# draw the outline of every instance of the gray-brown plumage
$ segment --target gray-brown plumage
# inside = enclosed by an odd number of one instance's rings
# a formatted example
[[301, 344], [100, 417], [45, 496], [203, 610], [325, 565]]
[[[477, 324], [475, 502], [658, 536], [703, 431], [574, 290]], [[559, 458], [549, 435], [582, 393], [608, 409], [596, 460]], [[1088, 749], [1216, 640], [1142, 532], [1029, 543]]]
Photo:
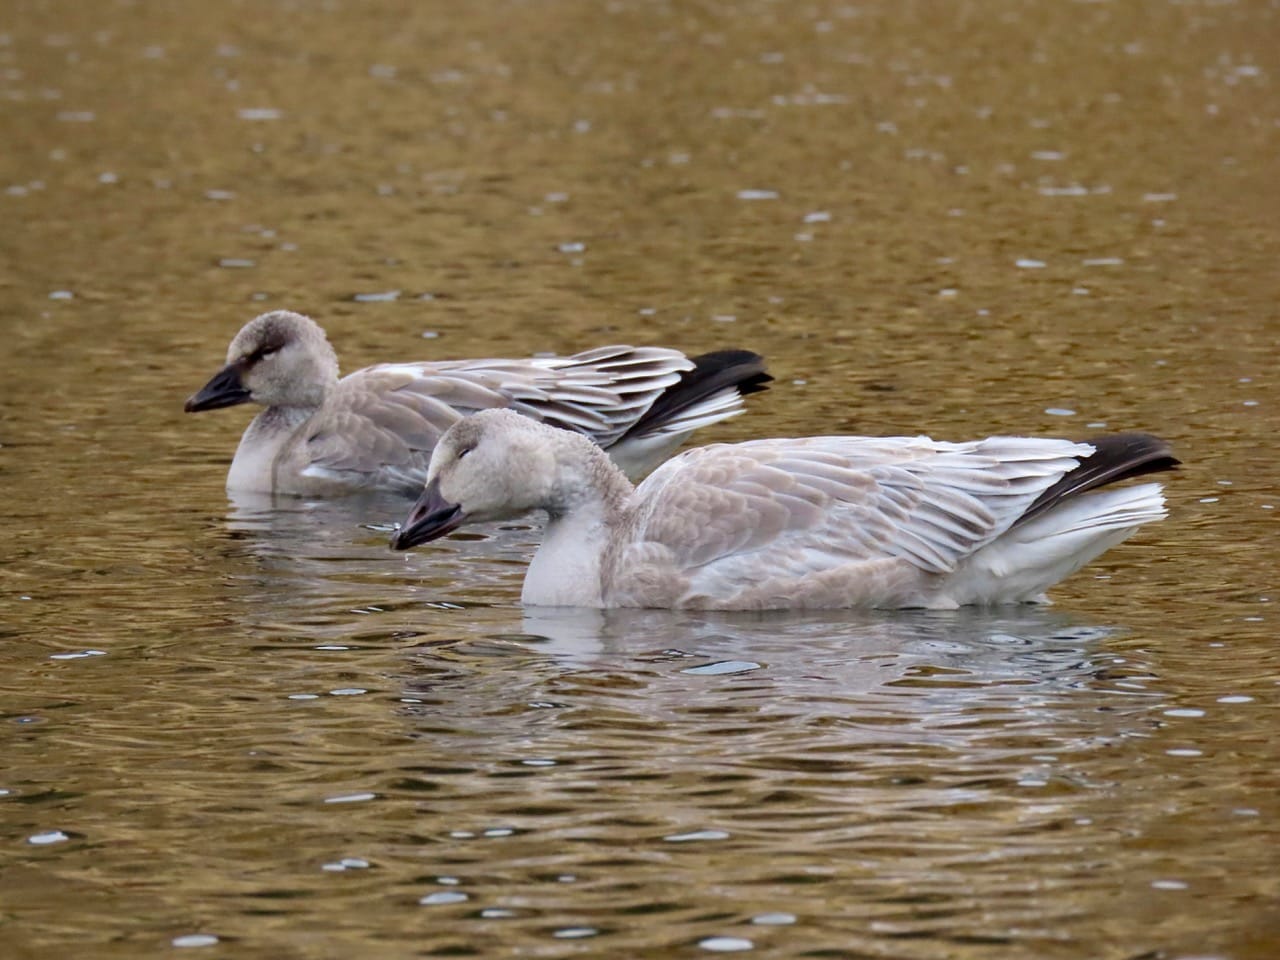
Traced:
[[746, 351], [722, 351], [691, 359], [672, 349], [608, 345], [572, 356], [378, 364], [339, 378], [338, 360], [322, 329], [309, 318], [286, 310], [255, 317], [231, 341], [225, 366], [184, 405], [188, 413], [251, 402], [267, 407], [246, 429], [227, 476], [230, 489], [314, 496], [377, 488], [415, 493], [421, 489], [432, 449], [441, 435], [461, 417], [479, 410], [505, 408], [583, 434], [605, 447], [630, 476], [642, 476], [700, 427], [743, 412], [742, 395], [765, 389], [769, 377], [759, 356]]
[[506, 519], [534, 509], [547, 512], [550, 522], [526, 576], [522, 599], [538, 606], [738, 608], [930, 607], [1041, 601], [1046, 589], [1147, 523], [1166, 516], [1160, 484], [1098, 489], [1103, 484], [1176, 465], [1167, 445], [1145, 434], [1083, 442], [1006, 436], [952, 444], [921, 437], [818, 437], [765, 440], [694, 448], [665, 463], [635, 489], [601, 452], [579, 437], [500, 411], [485, 411], [461, 422], [444, 435], [432, 460], [424, 494], [392, 543], [401, 550], [441, 535], [467, 522]]

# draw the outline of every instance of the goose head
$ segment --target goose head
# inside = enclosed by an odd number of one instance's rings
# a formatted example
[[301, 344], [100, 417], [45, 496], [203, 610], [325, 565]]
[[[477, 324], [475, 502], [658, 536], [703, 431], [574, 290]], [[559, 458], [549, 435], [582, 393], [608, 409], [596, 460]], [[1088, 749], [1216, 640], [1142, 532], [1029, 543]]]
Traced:
[[403, 550], [442, 537], [465, 523], [509, 519], [536, 509], [553, 509], [556, 488], [562, 472], [557, 452], [567, 444], [582, 443], [594, 450], [594, 444], [579, 435], [543, 425], [507, 409], [485, 410], [457, 422], [446, 431], [433, 450], [424, 491], [391, 541], [392, 549]]
[[188, 399], [183, 407], [186, 412], [197, 412], [252, 402], [265, 406], [318, 407], [339, 375], [337, 358], [321, 327], [309, 318], [289, 311], [274, 311], [259, 316], [244, 326], [232, 341], [228, 349], [226, 364], [202, 389]]

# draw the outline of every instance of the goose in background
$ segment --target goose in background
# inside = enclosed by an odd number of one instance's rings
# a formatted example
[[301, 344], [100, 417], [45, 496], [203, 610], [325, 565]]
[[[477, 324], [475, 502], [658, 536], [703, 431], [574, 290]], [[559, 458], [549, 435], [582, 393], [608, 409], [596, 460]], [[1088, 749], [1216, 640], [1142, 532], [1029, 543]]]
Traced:
[[670, 459], [635, 488], [599, 449], [581, 436], [493, 409], [461, 421], [444, 433], [433, 454], [424, 491], [391, 544], [400, 551], [441, 536], [468, 522], [501, 520], [539, 509], [550, 518], [524, 581], [522, 600], [527, 605], [728, 609], [879, 607], [955, 608], [962, 605], [1044, 602], [1044, 591], [1144, 525], [1167, 516], [1160, 483], [1101, 489], [1117, 481], [1176, 467], [1169, 444], [1145, 433], [1117, 434], [1084, 441], [999, 436], [956, 444], [920, 437], [878, 438], [839, 436], [760, 440], [695, 448]]
[[416, 496], [424, 484], [432, 449], [446, 430], [462, 417], [480, 410], [502, 408], [582, 434], [606, 449], [628, 476], [638, 479], [662, 461], [696, 429], [742, 413], [744, 396], [764, 389], [770, 379], [760, 355], [744, 350], [722, 350], [690, 358], [675, 350], [655, 347], [605, 346], [570, 356], [377, 364], [339, 378], [338, 359], [322, 328], [307, 316], [276, 310], [259, 316], [244, 326], [230, 343], [225, 366], [183, 406], [189, 413], [253, 402], [266, 408], [246, 428], [227, 475], [228, 490], [315, 496], [385, 488]]

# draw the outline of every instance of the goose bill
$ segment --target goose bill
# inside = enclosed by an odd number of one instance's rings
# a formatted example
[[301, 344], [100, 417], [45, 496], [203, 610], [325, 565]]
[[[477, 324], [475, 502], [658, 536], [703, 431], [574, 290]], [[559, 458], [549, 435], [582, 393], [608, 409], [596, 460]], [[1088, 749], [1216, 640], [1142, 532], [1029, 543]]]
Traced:
[[442, 537], [465, 523], [466, 515], [459, 505], [446, 501], [440, 494], [437, 481], [433, 479], [425, 488], [423, 493], [413, 507], [405, 523], [391, 538], [391, 549], [402, 550]]
[[216, 373], [207, 384], [185, 402], [184, 411], [190, 413], [232, 406], [247, 402], [251, 399], [250, 392], [245, 388], [241, 379], [242, 369], [239, 364], [229, 364]]

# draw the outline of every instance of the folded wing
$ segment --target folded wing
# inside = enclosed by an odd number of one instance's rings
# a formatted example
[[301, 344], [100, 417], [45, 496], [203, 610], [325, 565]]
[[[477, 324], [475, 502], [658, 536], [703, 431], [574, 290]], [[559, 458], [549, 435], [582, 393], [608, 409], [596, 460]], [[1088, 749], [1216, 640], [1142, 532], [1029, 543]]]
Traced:
[[682, 372], [693, 368], [693, 362], [678, 351], [652, 347], [608, 346], [565, 357], [423, 363], [381, 364], [359, 370], [338, 382], [339, 399], [325, 416], [318, 419], [306, 441], [308, 475], [338, 477], [377, 473], [383, 482], [415, 490], [423, 484], [431, 453], [441, 434], [456, 420], [482, 409], [508, 408], [552, 425], [586, 434], [606, 449], [630, 430], [664, 391], [680, 381]]
[[797, 440], [772, 440], [697, 448], [661, 466], [639, 489], [629, 542], [663, 546], [677, 566], [703, 576], [730, 575], [738, 581], [815, 573], [844, 564], [894, 558], [906, 561], [923, 572], [945, 574], [1011, 527], [1037, 498], [1093, 451], [1091, 446], [1063, 440], [997, 437], [966, 443], [944, 443], [922, 438], [866, 438], [820, 437]]

